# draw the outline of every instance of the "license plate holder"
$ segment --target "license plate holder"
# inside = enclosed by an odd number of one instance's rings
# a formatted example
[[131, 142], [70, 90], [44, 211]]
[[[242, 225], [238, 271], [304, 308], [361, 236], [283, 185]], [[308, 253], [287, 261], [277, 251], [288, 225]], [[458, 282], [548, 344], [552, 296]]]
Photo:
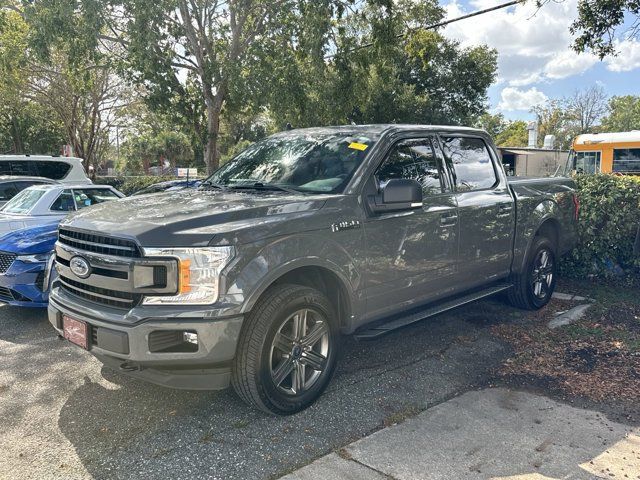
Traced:
[[89, 337], [89, 327], [87, 323], [64, 315], [63, 318], [63, 335], [65, 339], [76, 345], [88, 350], [89, 345], [88, 341]]

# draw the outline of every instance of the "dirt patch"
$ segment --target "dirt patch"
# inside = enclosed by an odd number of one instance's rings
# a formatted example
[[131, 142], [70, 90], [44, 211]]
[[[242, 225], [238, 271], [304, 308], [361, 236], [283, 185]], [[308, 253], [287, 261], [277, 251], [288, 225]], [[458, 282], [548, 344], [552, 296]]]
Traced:
[[624, 288], [619, 289], [609, 286], [600, 288], [587, 281], [561, 285], [559, 290], [597, 299], [597, 303], [577, 323], [550, 331], [547, 324], [555, 315], [580, 303], [554, 300], [547, 308], [529, 314], [519, 323], [492, 326], [492, 333], [511, 346], [513, 353], [502, 365], [497, 375], [508, 384], [519, 384], [554, 392], [568, 399], [585, 399], [593, 402], [610, 405], [615, 404], [640, 412], [636, 404], [640, 387], [640, 299]]

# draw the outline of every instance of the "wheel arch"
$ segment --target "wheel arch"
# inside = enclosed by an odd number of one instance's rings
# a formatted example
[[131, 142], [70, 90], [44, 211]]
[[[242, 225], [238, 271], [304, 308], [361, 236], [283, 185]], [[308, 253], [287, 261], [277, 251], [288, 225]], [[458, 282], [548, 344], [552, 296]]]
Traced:
[[339, 270], [336, 266], [322, 262], [316, 259], [299, 259], [289, 263], [270, 273], [248, 297], [242, 308], [243, 313], [249, 312], [268, 289], [276, 285], [290, 283], [315, 288], [324, 293], [337, 308], [336, 314], [338, 315], [341, 330], [348, 332], [351, 328], [354, 311], [352, 292], [349, 281]]

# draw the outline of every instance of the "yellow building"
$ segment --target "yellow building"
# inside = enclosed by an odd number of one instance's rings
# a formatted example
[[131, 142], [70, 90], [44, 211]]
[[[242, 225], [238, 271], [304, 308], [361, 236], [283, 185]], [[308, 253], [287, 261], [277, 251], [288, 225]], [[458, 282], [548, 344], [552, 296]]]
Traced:
[[622, 132], [580, 135], [575, 138], [569, 158], [568, 170], [580, 173], [612, 173], [640, 175], [640, 129], [629, 132]]

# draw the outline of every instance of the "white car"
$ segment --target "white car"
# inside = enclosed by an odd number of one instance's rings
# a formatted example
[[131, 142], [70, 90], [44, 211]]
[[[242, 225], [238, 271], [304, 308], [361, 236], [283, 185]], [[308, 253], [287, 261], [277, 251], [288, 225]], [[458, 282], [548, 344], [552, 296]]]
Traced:
[[37, 155], [0, 155], [0, 175], [23, 176], [32, 176], [43, 177], [63, 183], [70, 184], [92, 184], [91, 180], [87, 176], [82, 163], [84, 161], [80, 158]]
[[59, 222], [63, 218], [71, 212], [106, 201], [115, 200], [124, 197], [122, 193], [108, 185], [96, 185], [78, 184], [72, 185], [53, 184], [33, 186], [20, 192], [0, 209], [0, 235], [16, 230], [33, 226]]

